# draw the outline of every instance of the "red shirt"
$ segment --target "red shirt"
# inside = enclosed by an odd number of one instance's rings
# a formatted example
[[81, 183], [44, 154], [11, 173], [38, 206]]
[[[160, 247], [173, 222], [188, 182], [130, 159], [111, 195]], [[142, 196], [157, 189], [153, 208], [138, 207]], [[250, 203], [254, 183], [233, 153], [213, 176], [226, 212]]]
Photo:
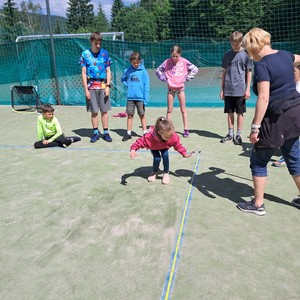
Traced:
[[183, 156], [186, 154], [186, 148], [181, 144], [179, 136], [175, 132], [168, 141], [163, 141], [159, 138], [154, 130], [154, 126], [151, 126], [149, 132], [147, 133], [143, 136], [138, 139], [131, 145], [130, 150], [134, 150], [136, 151], [142, 148], [145, 148], [151, 150], [159, 150], [168, 149], [172, 147]]

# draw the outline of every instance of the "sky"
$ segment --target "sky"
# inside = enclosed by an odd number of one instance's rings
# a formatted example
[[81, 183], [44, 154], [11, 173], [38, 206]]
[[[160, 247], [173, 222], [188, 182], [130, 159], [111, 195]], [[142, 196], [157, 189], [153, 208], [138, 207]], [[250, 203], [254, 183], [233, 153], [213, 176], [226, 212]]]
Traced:
[[[68, 6], [68, 0], [49, 0], [50, 8], [51, 15], [66, 16], [66, 10]], [[91, 3], [95, 5], [94, 6], [95, 14], [96, 14], [98, 10], [99, 2], [101, 3], [103, 11], [104, 11], [108, 19], [110, 20], [111, 10], [113, 0], [92, 0]], [[39, 3], [41, 5], [43, 14], [44, 13], [46, 13], [46, 0], [33, 0], [31, 1], [35, 4]], [[135, 3], [139, 1], [137, 0], [123, 0], [124, 5], [127, 6], [133, 3]], [[19, 4], [23, 1], [21, 0], [13, 0], [16, 4], [16, 5], [19, 9]], [[7, 0], [0, 0], [0, 9], [2, 9], [3, 5]], [[25, 0], [26, 3], [29, 0]]]

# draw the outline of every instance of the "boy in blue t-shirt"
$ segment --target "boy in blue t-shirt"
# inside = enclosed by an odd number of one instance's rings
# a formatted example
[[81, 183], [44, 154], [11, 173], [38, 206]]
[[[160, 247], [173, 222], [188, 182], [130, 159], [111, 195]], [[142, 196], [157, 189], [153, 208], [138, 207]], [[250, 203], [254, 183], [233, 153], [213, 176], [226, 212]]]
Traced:
[[130, 57], [130, 61], [131, 65], [128, 69], [124, 70], [121, 80], [128, 88], [127, 93], [127, 104], [126, 108], [127, 118], [127, 131], [126, 135], [122, 139], [122, 141], [126, 141], [132, 138], [131, 131], [132, 131], [133, 119], [136, 107], [137, 111], [140, 118], [141, 124], [143, 130], [143, 134], [145, 134], [147, 130], [146, 127], [145, 106], [148, 102], [149, 96], [150, 84], [149, 75], [144, 66], [141, 62], [141, 58], [139, 52], [133, 52]]
[[99, 32], [93, 32], [90, 38], [91, 48], [83, 51], [80, 59], [80, 63], [82, 68], [82, 83], [84, 88], [86, 100], [86, 107], [88, 112], [91, 112], [91, 120], [93, 128], [93, 134], [90, 142], [93, 143], [100, 139], [100, 133], [98, 127], [98, 112], [101, 111], [101, 118], [103, 129], [103, 139], [108, 142], [111, 142], [112, 140], [108, 132], [108, 114], [107, 112], [111, 110], [111, 105], [109, 96], [111, 85], [111, 69], [110, 71], [111, 60], [107, 51], [101, 48], [102, 36]]

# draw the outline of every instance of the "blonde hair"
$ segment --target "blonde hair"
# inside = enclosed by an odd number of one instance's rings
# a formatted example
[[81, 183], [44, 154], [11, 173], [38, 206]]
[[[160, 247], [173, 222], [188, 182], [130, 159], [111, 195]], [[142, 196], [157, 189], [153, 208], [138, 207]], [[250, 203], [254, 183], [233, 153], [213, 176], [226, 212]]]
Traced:
[[271, 34], [266, 31], [260, 28], [253, 28], [244, 36], [242, 44], [242, 47], [246, 49], [251, 58], [252, 56], [253, 58], [253, 54], [259, 54], [264, 46], [272, 44], [271, 43]]
[[182, 51], [181, 47], [176, 45], [172, 47], [171, 50], [171, 54], [174, 53], [176, 53], [180, 55]]
[[243, 33], [239, 31], [236, 31], [232, 33], [230, 37], [230, 41], [231, 43], [237, 41], [242, 42], [243, 37]]

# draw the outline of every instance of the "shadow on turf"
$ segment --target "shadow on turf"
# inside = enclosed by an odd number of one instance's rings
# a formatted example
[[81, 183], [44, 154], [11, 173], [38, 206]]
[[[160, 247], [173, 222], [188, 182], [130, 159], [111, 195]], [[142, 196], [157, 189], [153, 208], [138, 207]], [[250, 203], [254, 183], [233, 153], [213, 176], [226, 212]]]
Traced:
[[[205, 172], [201, 174], [193, 176], [195, 177], [192, 183], [193, 173], [191, 170], [181, 169], [175, 171], [176, 176], [183, 177], [189, 177], [188, 182], [191, 184], [207, 197], [213, 199], [217, 198], [218, 196], [227, 199], [236, 203], [243, 202], [246, 200], [243, 198], [249, 198], [253, 195], [252, 180], [232, 174], [228, 173], [223, 169], [215, 167], [209, 167], [210, 172]], [[265, 193], [265, 199], [282, 204], [290, 206], [294, 205], [290, 202], [269, 194]], [[252, 186], [238, 181], [239, 178], [250, 182]], [[229, 177], [237, 178], [235, 180]], [[219, 177], [220, 173], [223, 175]], [[224, 175], [228, 175], [225, 178]]]
[[[127, 133], [127, 129], [110, 129], [110, 131], [117, 133], [119, 136], [124, 137]], [[134, 137], [139, 137], [142, 135], [138, 135], [136, 132], [132, 131], [131, 135]]]
[[[131, 177], [139, 177], [143, 178], [147, 181], [148, 176], [150, 175], [153, 169], [152, 166], [148, 166], [150, 167], [140, 167], [136, 169], [131, 173], [129, 173], [122, 175], [120, 184], [126, 186], [127, 186], [127, 179]], [[157, 177], [158, 180], [162, 179], [163, 172], [159, 172], [158, 176]], [[177, 173], [170, 172], [171, 175], [176, 176], [178, 177], [179, 176], [175, 174]]]
[[202, 130], [194, 130], [193, 129], [189, 130], [190, 133], [194, 133], [200, 136], [211, 138], [219, 139], [223, 138], [223, 136], [219, 136], [221, 135], [208, 131]]
[[92, 137], [93, 133], [93, 130], [90, 128], [78, 128], [80, 129], [75, 129], [71, 131], [82, 137]]

